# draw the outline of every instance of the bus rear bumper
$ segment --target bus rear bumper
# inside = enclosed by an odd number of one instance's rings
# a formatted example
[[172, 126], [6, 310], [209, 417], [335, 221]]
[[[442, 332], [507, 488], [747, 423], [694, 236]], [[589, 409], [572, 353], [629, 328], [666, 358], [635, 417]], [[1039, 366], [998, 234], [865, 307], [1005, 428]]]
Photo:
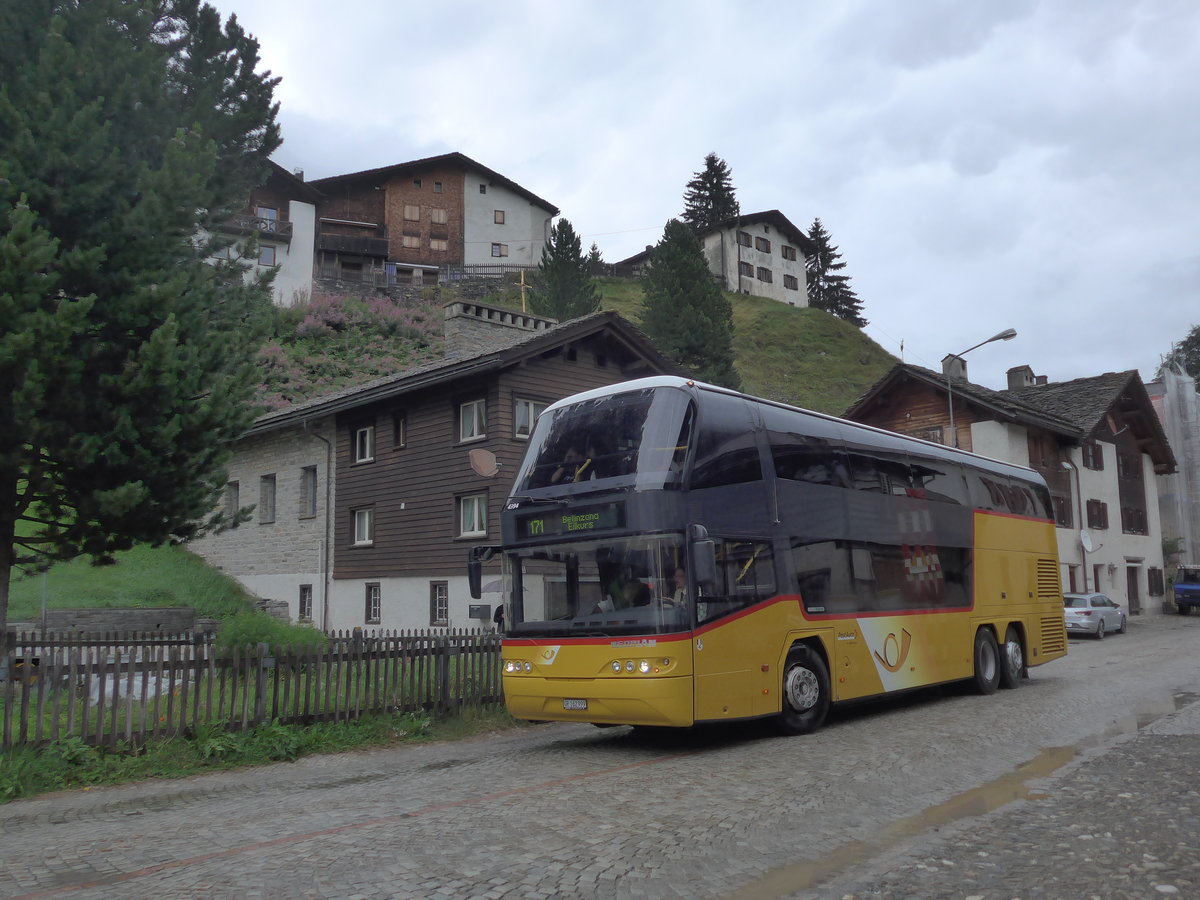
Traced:
[[564, 721], [609, 724], [686, 727], [694, 724], [691, 677], [562, 679], [505, 676], [504, 690], [508, 711], [516, 718], [538, 721]]

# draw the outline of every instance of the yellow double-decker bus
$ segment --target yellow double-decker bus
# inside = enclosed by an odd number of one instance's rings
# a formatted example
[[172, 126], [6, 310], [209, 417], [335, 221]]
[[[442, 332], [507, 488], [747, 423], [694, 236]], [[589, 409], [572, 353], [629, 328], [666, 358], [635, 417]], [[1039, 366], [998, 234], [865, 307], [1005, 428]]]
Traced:
[[500, 555], [506, 615], [502, 681], [508, 709], [517, 718], [658, 726], [773, 717], [783, 732], [796, 735], [818, 729], [832, 703], [969, 678], [983, 694], [1018, 685], [1029, 669], [1067, 653], [1050, 492], [1032, 470], [681, 378], [654, 376], [576, 395], [549, 406], [538, 419], [501, 522], [502, 547], [474, 547], [468, 567], [473, 595], [478, 598], [483, 565]]

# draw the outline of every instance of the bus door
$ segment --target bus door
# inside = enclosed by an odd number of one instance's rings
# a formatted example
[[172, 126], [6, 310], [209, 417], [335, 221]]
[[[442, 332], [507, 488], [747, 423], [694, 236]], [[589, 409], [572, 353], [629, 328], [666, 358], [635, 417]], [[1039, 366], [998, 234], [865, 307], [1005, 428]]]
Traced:
[[780, 673], [776, 671], [781, 636], [787, 629], [775, 620], [785, 615], [779, 604], [770, 603], [776, 593], [774, 561], [770, 542], [715, 538], [716, 578], [712, 585], [697, 587], [696, 606], [697, 627], [693, 637], [694, 703], [696, 721], [741, 718], [766, 714], [776, 708]]

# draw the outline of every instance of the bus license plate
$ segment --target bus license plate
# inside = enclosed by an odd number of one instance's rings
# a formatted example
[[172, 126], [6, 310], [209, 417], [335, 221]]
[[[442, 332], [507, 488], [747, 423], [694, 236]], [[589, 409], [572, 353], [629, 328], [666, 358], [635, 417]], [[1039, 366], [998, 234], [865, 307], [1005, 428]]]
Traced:
[[587, 710], [587, 699], [563, 698], [563, 706], [564, 710]]

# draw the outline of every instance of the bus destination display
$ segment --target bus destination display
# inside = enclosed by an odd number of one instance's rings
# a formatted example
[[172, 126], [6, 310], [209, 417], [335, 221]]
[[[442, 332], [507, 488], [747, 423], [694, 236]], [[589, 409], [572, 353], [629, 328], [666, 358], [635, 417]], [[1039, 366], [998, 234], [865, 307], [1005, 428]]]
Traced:
[[624, 524], [624, 503], [612, 503], [599, 506], [580, 508], [568, 511], [550, 511], [519, 517], [518, 522], [518, 536], [524, 538], [575, 534], [620, 527]]

